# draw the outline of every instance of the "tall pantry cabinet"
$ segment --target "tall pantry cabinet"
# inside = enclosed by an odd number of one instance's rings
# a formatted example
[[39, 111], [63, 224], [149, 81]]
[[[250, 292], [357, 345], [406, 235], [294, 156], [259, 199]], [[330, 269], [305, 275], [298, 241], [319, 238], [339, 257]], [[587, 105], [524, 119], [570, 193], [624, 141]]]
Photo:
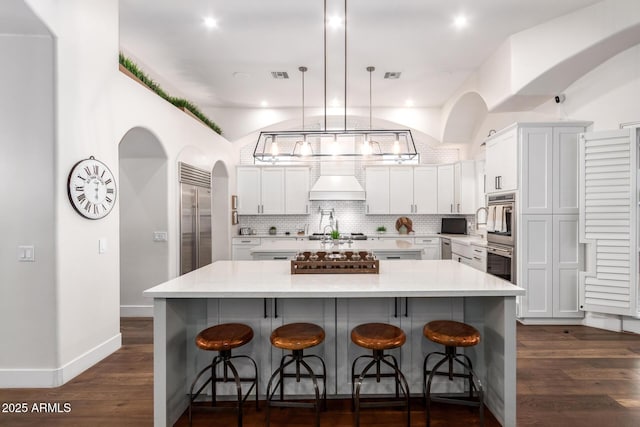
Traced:
[[527, 294], [518, 300], [518, 317], [525, 322], [558, 323], [570, 322], [585, 316], [579, 307], [578, 290], [578, 273], [584, 264], [584, 251], [578, 240], [578, 172], [579, 134], [585, 131], [589, 122], [561, 122], [557, 123], [517, 123], [499, 132], [487, 142], [487, 185], [489, 193], [516, 191], [516, 272], [517, 284], [527, 290]]

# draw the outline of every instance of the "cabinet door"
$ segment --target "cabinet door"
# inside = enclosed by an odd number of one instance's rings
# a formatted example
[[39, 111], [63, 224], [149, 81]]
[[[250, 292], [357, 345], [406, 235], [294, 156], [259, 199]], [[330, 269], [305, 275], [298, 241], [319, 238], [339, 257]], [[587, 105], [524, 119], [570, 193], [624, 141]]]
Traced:
[[[271, 327], [273, 331], [278, 327], [286, 324], [302, 322], [315, 324], [323, 328], [325, 332], [325, 339], [321, 344], [304, 350], [305, 355], [312, 354], [322, 357], [326, 365], [327, 383], [327, 395], [334, 394], [336, 386], [335, 363], [336, 328], [335, 321], [335, 298], [279, 298], [272, 299], [271, 316]], [[298, 384], [293, 377], [285, 381], [285, 392], [291, 395], [313, 395], [314, 389], [310, 379], [304, 379]], [[271, 349], [271, 366], [264, 369], [269, 372], [267, 379], [278, 367], [283, 354], [291, 354], [291, 351], [284, 351], [269, 345]], [[321, 363], [314, 358], [305, 359], [315, 373], [321, 373]], [[295, 365], [292, 366], [285, 372], [295, 372]], [[320, 390], [322, 390], [321, 381], [319, 381]]]
[[309, 169], [305, 167], [289, 167], [285, 169], [285, 210], [287, 214], [309, 214]]
[[454, 164], [454, 212], [460, 214], [475, 214], [476, 207], [475, 184], [475, 161], [462, 161]]
[[413, 169], [410, 167], [391, 167], [389, 170], [389, 214], [408, 214], [413, 213], [413, 202], [414, 184]]
[[522, 297], [522, 317], [552, 317], [553, 297], [553, 215], [522, 215], [521, 220], [521, 227], [520, 244], [521, 250], [520, 257], [521, 273], [517, 283], [526, 290], [526, 295]]
[[454, 213], [454, 165], [449, 165], [437, 166], [437, 178], [438, 186], [437, 197], [438, 213], [443, 214], [449, 214]]
[[584, 316], [584, 312], [579, 310], [579, 289], [578, 274], [582, 267], [582, 246], [578, 241], [578, 215], [553, 215], [553, 222], [553, 311], [553, 317], [576, 317], [580, 318]]
[[487, 141], [486, 150], [486, 179], [487, 193], [499, 192], [513, 190], [517, 189], [517, 170], [518, 157], [517, 130], [515, 127]]
[[389, 194], [390, 190], [389, 175], [389, 167], [372, 167], [366, 169], [365, 187], [366, 195], [366, 209], [365, 213], [370, 214], [389, 214]]
[[[337, 386], [337, 394], [351, 395], [351, 365], [356, 357], [367, 354], [372, 354], [371, 350], [364, 349], [354, 344], [351, 340], [350, 335], [353, 328], [364, 323], [375, 322], [390, 323], [400, 327], [400, 298], [338, 298], [336, 304], [336, 369], [338, 381]], [[391, 378], [387, 378], [378, 383], [373, 379], [368, 379], [361, 389], [361, 394], [389, 394], [395, 392], [395, 381]], [[406, 345], [401, 348], [397, 348], [386, 352], [395, 355], [401, 365], [401, 351], [405, 351]], [[361, 371], [367, 360], [361, 361], [356, 367], [356, 371]]]
[[421, 166], [414, 168], [413, 181], [414, 179], [413, 190], [414, 214], [438, 214], [438, 168], [435, 166]]
[[[521, 176], [522, 189], [520, 206], [522, 214], [551, 214], [553, 210], [553, 170], [552, 166], [553, 158], [553, 131], [551, 127], [535, 127], [520, 129], [521, 145], [521, 159], [522, 163]], [[575, 167], [573, 173], [577, 173]]]
[[578, 167], [579, 161], [579, 133], [584, 131], [584, 127], [559, 127], [553, 129], [553, 137], [554, 141], [553, 152], [553, 212], [556, 214], [578, 214], [578, 177], [579, 171]]
[[262, 168], [261, 183], [262, 214], [285, 214], [285, 179], [284, 168], [278, 168], [265, 167], [267, 168]]
[[256, 215], [260, 213], [262, 201], [261, 200], [261, 175], [260, 168], [256, 167], [237, 167], [237, 174], [238, 212], [239, 215]]

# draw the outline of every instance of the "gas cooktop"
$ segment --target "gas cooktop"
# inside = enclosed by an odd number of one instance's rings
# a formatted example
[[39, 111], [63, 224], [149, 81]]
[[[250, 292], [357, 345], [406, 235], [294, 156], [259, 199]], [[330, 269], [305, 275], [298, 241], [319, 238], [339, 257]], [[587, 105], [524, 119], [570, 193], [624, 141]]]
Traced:
[[[367, 240], [367, 236], [362, 233], [344, 233], [346, 234], [341, 234], [341, 240]], [[322, 233], [314, 233], [309, 236], [309, 240], [321, 240], [326, 236]]]

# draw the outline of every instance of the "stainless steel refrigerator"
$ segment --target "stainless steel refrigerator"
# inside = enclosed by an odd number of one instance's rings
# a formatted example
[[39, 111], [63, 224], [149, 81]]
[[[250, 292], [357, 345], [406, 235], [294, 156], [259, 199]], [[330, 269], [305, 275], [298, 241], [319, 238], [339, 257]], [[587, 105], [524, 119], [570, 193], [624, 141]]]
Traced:
[[180, 275], [212, 263], [212, 230], [211, 173], [181, 162], [179, 162], [180, 198]]

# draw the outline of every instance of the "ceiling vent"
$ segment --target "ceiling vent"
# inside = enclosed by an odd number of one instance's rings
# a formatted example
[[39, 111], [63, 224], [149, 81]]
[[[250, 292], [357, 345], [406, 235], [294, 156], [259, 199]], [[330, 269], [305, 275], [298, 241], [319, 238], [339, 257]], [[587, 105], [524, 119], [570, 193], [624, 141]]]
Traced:
[[272, 71], [271, 74], [274, 79], [289, 79], [289, 77], [288, 72], [284, 71], [279, 71], [281, 72], [276, 71]]
[[398, 79], [400, 78], [401, 72], [385, 72], [384, 79]]

